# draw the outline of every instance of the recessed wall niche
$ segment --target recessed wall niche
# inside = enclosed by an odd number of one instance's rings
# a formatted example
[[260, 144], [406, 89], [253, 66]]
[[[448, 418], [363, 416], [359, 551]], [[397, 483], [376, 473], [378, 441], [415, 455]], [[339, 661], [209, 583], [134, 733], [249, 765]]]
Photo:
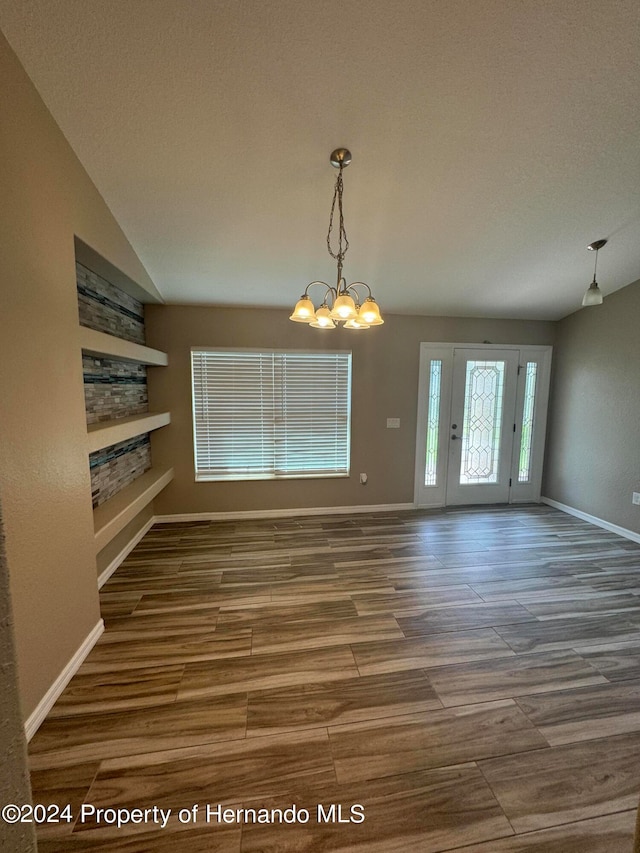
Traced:
[[[79, 349], [82, 355], [87, 431], [87, 459], [91, 477], [95, 547], [99, 589], [106, 582], [150, 523], [147, 507], [174, 477], [173, 467], [154, 468], [151, 459], [150, 432], [170, 425], [170, 412], [150, 411], [147, 389], [147, 370], [161, 368], [169, 364], [166, 353], [147, 346], [144, 323], [144, 302], [157, 301], [149, 292], [80, 239], [75, 236]], [[129, 535], [132, 521], [140, 520], [139, 532], [133, 539], [123, 539], [120, 534]]]

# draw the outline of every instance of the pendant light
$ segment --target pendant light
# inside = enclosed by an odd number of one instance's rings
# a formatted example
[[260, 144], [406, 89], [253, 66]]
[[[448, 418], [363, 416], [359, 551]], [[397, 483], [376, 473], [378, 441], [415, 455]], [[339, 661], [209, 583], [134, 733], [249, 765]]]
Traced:
[[584, 295], [582, 302], [583, 307], [598, 305], [602, 304], [603, 300], [603, 295], [597, 283], [596, 278], [598, 251], [605, 246], [608, 241], [605, 239], [599, 239], [588, 245], [587, 250], [596, 252], [595, 259], [593, 280]]
[[[336, 328], [336, 324], [344, 324], [344, 328], [355, 330], [366, 329], [384, 323], [378, 306], [372, 295], [370, 287], [365, 282], [355, 282], [348, 285], [342, 274], [345, 255], [349, 247], [344, 221], [343, 208], [343, 170], [351, 163], [352, 155], [346, 148], [338, 148], [331, 153], [330, 158], [331, 165], [338, 170], [330, 213], [329, 226], [326, 240], [328, 252], [337, 263], [337, 283], [335, 287], [320, 281], [314, 281], [309, 284], [297, 303], [289, 319], [295, 322], [306, 323], [313, 328], [326, 329]], [[316, 310], [309, 294], [309, 289], [317, 284], [325, 288], [321, 306]], [[337, 235], [337, 247], [332, 248], [332, 237], [334, 237], [334, 217], [337, 213], [338, 218]], [[366, 288], [366, 296], [362, 302], [358, 292], [358, 288]]]

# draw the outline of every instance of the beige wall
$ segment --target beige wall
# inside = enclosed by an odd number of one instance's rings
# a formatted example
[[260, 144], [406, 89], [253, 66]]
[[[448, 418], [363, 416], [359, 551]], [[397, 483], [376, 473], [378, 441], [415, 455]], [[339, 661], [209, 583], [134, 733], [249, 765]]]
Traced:
[[104, 202], [51, 117], [4, 38], [0, 35], [0, 317], [0, 379], [2, 414], [0, 421], [0, 496], [2, 500], [23, 712], [28, 717], [99, 619], [89, 473], [85, 442], [85, 422], [74, 264], [74, 233], [153, 294], [156, 290]]
[[631, 504], [631, 491], [640, 491], [640, 350], [638, 346], [640, 323], [640, 280], [606, 297], [602, 306], [581, 309], [558, 323], [549, 419], [549, 433], [543, 490], [545, 496], [636, 532], [640, 533], [640, 508]]
[[[0, 805], [29, 803], [32, 798], [27, 764], [27, 751], [17, 686], [17, 673], [8, 574], [2, 528], [2, 518], [0, 514], [0, 723]], [[30, 853], [36, 849], [34, 826], [30, 824], [8, 824], [0, 819], [0, 850], [15, 851]]]
[[[155, 501], [155, 513], [166, 514], [282, 508], [406, 503], [413, 501], [419, 346], [421, 341], [443, 341], [542, 344], [553, 344], [554, 324], [540, 322], [389, 316], [385, 325], [362, 333], [339, 330], [327, 333], [290, 322], [286, 310], [269, 310], [176, 306], [147, 306], [148, 343], [169, 353], [169, 367], [149, 369], [149, 396], [155, 410], [171, 409], [172, 425], [152, 435], [153, 464], [174, 465], [176, 478]], [[353, 349], [351, 477], [347, 479], [330, 479], [205, 483], [194, 483], [190, 383], [190, 346]], [[401, 429], [386, 429], [386, 417], [400, 417]], [[361, 471], [369, 475], [368, 485], [360, 486], [358, 476]]]

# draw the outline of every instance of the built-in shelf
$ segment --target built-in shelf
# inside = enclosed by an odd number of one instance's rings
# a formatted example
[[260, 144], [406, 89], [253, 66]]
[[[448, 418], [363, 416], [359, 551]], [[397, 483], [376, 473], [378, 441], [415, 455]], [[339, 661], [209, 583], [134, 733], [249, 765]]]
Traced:
[[155, 349], [118, 338], [103, 332], [97, 331], [80, 325], [80, 344], [83, 351], [87, 354], [111, 359], [135, 362], [151, 366], [166, 366], [168, 362], [167, 354]]
[[173, 468], [163, 469], [156, 469], [152, 468], [103, 504], [98, 507], [93, 511], [96, 552], [101, 551], [143, 508], [149, 504], [162, 489], [173, 479], [174, 473]]
[[142, 303], [163, 303], [161, 296], [150, 279], [147, 286], [143, 286], [108, 261], [95, 250], [76, 236], [74, 236], [75, 254], [77, 262]]
[[88, 454], [106, 447], [155, 430], [170, 424], [170, 412], [162, 413], [147, 413], [88, 425], [87, 430]]

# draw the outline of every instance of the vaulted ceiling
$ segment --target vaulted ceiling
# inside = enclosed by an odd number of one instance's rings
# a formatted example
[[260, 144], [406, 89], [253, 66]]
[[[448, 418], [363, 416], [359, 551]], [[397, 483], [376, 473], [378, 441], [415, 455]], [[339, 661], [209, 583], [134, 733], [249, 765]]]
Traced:
[[601, 237], [611, 241], [599, 254], [598, 279], [605, 295], [640, 277], [640, 4], [635, 0], [449, 0], [157, 0], [0, 0], [0, 25], [46, 103], [167, 301], [291, 307], [309, 281], [320, 278], [333, 283], [336, 270], [325, 243], [334, 178], [328, 155], [336, 146], [348, 146], [354, 157], [344, 176], [346, 225], [351, 246], [344, 265], [347, 281], [366, 280], [386, 312], [555, 319], [577, 310], [594, 268], [587, 244]]

